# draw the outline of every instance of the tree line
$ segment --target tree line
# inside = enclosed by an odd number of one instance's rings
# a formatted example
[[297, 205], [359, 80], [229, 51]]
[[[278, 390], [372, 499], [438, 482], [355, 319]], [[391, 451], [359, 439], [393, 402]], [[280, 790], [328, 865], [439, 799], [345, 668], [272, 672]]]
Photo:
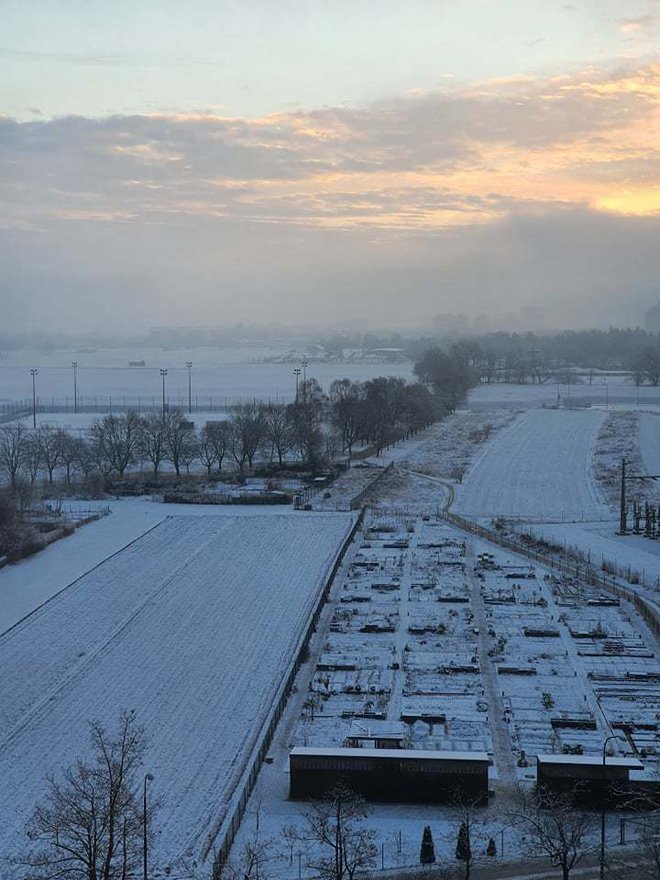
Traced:
[[414, 435], [449, 410], [425, 382], [411, 383], [392, 376], [360, 382], [343, 379], [332, 382], [327, 396], [313, 378], [301, 384], [297, 402], [289, 404], [255, 402], [236, 406], [225, 420], [208, 422], [199, 429], [178, 409], [141, 415], [134, 411], [101, 417], [92, 423], [85, 436], [76, 437], [61, 428], [45, 425], [33, 430], [20, 421], [0, 426], [0, 468], [8, 485], [17, 492], [23, 487], [32, 488], [40, 477], [51, 485], [58, 479], [70, 486], [74, 483], [107, 483], [137, 469], [146, 470], [157, 479], [167, 464], [177, 476], [199, 471], [209, 476], [222, 472], [229, 465], [242, 474], [260, 461], [283, 467], [294, 462], [313, 470], [322, 468], [344, 455], [351, 457], [356, 446], [370, 447], [376, 454], [393, 441]]
[[[636, 383], [660, 384], [660, 335], [638, 329], [624, 329], [610, 328], [609, 330], [567, 331], [554, 334], [497, 332], [461, 339], [445, 349], [450, 356], [467, 361], [476, 374], [478, 382], [507, 382], [519, 384], [540, 384], [558, 379], [563, 382], [575, 380], [574, 370], [608, 370], [629, 372]], [[408, 344], [408, 350], [413, 359], [421, 359], [426, 351], [434, 346], [434, 339], [422, 338]]]

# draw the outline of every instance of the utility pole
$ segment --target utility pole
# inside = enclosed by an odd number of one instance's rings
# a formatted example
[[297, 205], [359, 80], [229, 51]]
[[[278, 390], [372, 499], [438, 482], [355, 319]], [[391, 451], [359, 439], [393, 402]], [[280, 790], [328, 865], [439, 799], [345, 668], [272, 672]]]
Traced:
[[188, 411], [190, 415], [192, 412], [192, 372], [193, 362], [189, 361], [186, 364], [188, 372]]
[[168, 370], [166, 369], [160, 369], [160, 375], [162, 379], [162, 414], [164, 418], [166, 408], [165, 385], [165, 377], [167, 376]]
[[622, 457], [621, 468], [620, 504], [620, 521], [619, 532], [621, 535], [625, 535], [627, 531], [626, 498], [626, 459]]
[[73, 369], [74, 395], [74, 413], [78, 413], [77, 403], [78, 399], [77, 390], [77, 377], [78, 361], [72, 361], [71, 365]]
[[33, 422], [33, 430], [36, 430], [36, 378], [35, 378], [38, 373], [38, 369], [32, 368], [30, 371], [32, 378], [32, 392], [33, 404], [32, 408]]
[[301, 372], [301, 368], [295, 368], [293, 371], [295, 378], [296, 387], [295, 392], [295, 403], [298, 404], [299, 388], [299, 379]]
[[147, 798], [147, 783], [153, 781], [154, 777], [151, 773], [147, 773], [144, 778], [143, 795], [143, 876], [143, 880], [148, 880], [148, 821]]

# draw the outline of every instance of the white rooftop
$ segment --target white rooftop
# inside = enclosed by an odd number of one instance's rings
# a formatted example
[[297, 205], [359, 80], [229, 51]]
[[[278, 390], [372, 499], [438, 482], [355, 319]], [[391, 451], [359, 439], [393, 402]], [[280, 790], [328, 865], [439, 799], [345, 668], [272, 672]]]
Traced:
[[[555, 764], [569, 764], [587, 766], [603, 766], [602, 756], [596, 755], [578, 755], [556, 754], [538, 754], [537, 759], [538, 763]], [[629, 758], [611, 757], [607, 756], [604, 766], [626, 767], [632, 769], [642, 769], [644, 764], [636, 758]]]
[[484, 751], [452, 751], [392, 749], [330, 748], [294, 747], [290, 752], [290, 756], [329, 757], [370, 757], [405, 759], [417, 759], [447, 761], [469, 761], [490, 763], [490, 756]]

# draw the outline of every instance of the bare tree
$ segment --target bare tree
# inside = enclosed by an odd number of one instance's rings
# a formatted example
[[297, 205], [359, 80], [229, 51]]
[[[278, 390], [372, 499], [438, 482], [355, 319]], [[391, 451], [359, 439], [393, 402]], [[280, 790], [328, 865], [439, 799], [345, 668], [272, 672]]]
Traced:
[[593, 833], [595, 829], [594, 817], [577, 810], [574, 797], [543, 791], [537, 797], [524, 792], [519, 792], [519, 804], [511, 813], [512, 820], [523, 824], [529, 831], [531, 838], [531, 848], [534, 853], [544, 853], [550, 860], [552, 865], [561, 869], [563, 880], [569, 880], [571, 872], [588, 852], [592, 852], [594, 848]]
[[198, 456], [202, 465], [206, 468], [208, 477], [210, 477], [214, 465], [218, 460], [215, 444], [213, 439], [212, 432], [207, 424], [202, 429], [200, 433], [198, 447]]
[[45, 425], [39, 429], [36, 436], [39, 447], [42, 460], [48, 474], [49, 482], [52, 486], [55, 469], [60, 465], [62, 458], [62, 448], [64, 432], [49, 425]]
[[265, 430], [265, 422], [260, 407], [254, 404], [238, 405], [234, 411], [231, 422], [232, 426], [231, 435], [231, 453], [242, 473], [246, 463], [251, 467], [257, 452], [264, 438]]
[[232, 432], [231, 422], [227, 421], [215, 422], [206, 425], [205, 429], [212, 444], [218, 465], [218, 471], [222, 471], [222, 464], [225, 458], [230, 452]]
[[43, 462], [40, 445], [36, 434], [32, 434], [26, 438], [24, 457], [24, 467], [28, 475], [31, 485], [34, 485], [42, 467]]
[[365, 801], [345, 786], [340, 784], [329, 791], [325, 799], [312, 807], [305, 815], [307, 830], [307, 838], [320, 846], [321, 853], [314, 866], [318, 876], [327, 880], [353, 880], [356, 872], [366, 870], [375, 863], [377, 851], [374, 841], [376, 832], [362, 825], [369, 814]]
[[27, 829], [30, 847], [25, 863], [28, 869], [27, 877], [36, 880], [126, 880], [138, 876], [145, 820], [148, 829], [153, 813], [144, 817], [141, 806], [139, 773], [145, 750], [145, 737], [143, 729], [137, 725], [134, 714], [123, 712], [115, 730], [111, 735], [97, 722], [90, 723], [90, 736], [93, 754], [91, 762], [79, 759], [63, 773], [62, 778], [48, 777], [46, 798], [35, 810]]
[[293, 439], [289, 414], [286, 405], [269, 403], [263, 409], [265, 439], [270, 445], [271, 449], [270, 458], [276, 453], [278, 458], [278, 462], [281, 466], [287, 453], [292, 448]]
[[157, 478], [160, 466], [166, 455], [166, 424], [161, 414], [151, 413], [140, 419], [138, 440], [140, 452], [144, 459], [151, 463], [153, 470], [153, 477]]
[[465, 880], [470, 880], [472, 868], [474, 864], [476, 852], [475, 847], [477, 839], [483, 834], [483, 821], [480, 814], [481, 801], [460, 795], [454, 798], [452, 811], [456, 827], [456, 836], [455, 855], [457, 860], [463, 862]]
[[359, 439], [364, 407], [364, 392], [361, 384], [346, 378], [333, 381], [330, 387], [331, 417], [333, 423], [341, 434], [343, 449], [347, 451], [350, 459], [354, 443]]
[[164, 416], [166, 455], [167, 459], [173, 464], [177, 476], [180, 476], [181, 465], [185, 463], [190, 446], [194, 439], [194, 430], [184, 418], [180, 410], [172, 409]]
[[275, 841], [271, 838], [261, 838], [256, 831], [252, 836], [242, 843], [236, 856], [226, 861], [215, 860], [212, 876], [213, 880], [219, 880], [223, 878], [227, 880], [268, 880], [267, 864], [278, 858], [275, 846]]
[[25, 462], [26, 448], [28, 432], [21, 422], [7, 424], [0, 427], [0, 467], [6, 472], [12, 487], [15, 487]]
[[65, 470], [66, 482], [70, 486], [73, 469], [77, 466], [79, 456], [78, 441], [68, 433], [62, 431], [60, 453], [61, 463]]

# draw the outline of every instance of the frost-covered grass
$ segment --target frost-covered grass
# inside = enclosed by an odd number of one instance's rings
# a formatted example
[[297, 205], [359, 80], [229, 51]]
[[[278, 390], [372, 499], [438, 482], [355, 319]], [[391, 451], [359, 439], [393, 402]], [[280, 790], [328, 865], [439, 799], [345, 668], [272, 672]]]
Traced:
[[303, 514], [298, 516], [170, 518], [129, 548], [95, 570], [0, 639], [0, 776], [3, 781], [0, 793], [0, 852], [7, 858], [24, 848], [23, 824], [44, 791], [45, 774], [58, 771], [86, 750], [85, 719], [96, 718], [110, 726], [122, 708], [134, 708], [150, 739], [146, 769], [154, 774], [153, 793], [161, 802], [159, 834], [153, 846], [155, 859], [163, 866], [187, 852], [196, 854], [223, 815], [227, 800], [238, 779], [336, 555], [353, 521], [346, 515]]
[[[646, 473], [640, 449], [639, 436], [641, 415], [632, 411], [609, 412], [598, 433], [593, 450], [593, 468], [594, 476], [610, 505], [614, 509], [618, 508], [620, 499], [621, 471], [621, 460], [626, 459], [628, 473], [639, 476]], [[627, 499], [645, 500], [657, 496], [657, 492], [652, 485], [640, 480], [630, 480], [627, 487]], [[646, 415], [645, 419], [658, 418]]]

